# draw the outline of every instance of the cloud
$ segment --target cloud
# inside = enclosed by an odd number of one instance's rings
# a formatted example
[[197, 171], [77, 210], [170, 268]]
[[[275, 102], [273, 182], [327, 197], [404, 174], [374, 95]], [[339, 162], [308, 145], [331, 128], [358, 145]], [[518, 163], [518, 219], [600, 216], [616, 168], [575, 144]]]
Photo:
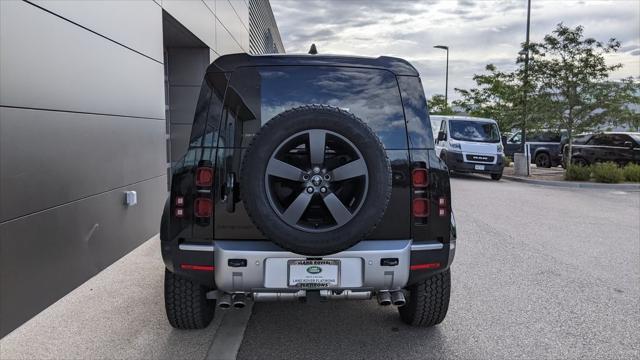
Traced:
[[[525, 39], [526, 4], [524, 0], [474, 1], [464, 0], [423, 1], [347, 0], [339, 1], [323, 0], [270, 0], [286, 50], [290, 53], [306, 53], [312, 43], [316, 43], [319, 53], [348, 54], [362, 56], [375, 56], [384, 55], [402, 57], [413, 63], [420, 72], [427, 96], [444, 92], [445, 51], [432, 47], [439, 44], [450, 46], [449, 83], [449, 98], [456, 98], [453, 88], [468, 88], [473, 85], [472, 75], [483, 72], [486, 63], [495, 63], [500, 69], [508, 70], [514, 67], [518, 49]], [[531, 13], [531, 41], [539, 41], [561, 21], [570, 26], [583, 25], [587, 36], [604, 41], [612, 37], [621, 41], [623, 50], [608, 57], [611, 63], [620, 62], [626, 65], [613, 77], [640, 76], [640, 60], [637, 55], [640, 42], [640, 1], [607, 1], [591, 0], [587, 1], [533, 1]]]

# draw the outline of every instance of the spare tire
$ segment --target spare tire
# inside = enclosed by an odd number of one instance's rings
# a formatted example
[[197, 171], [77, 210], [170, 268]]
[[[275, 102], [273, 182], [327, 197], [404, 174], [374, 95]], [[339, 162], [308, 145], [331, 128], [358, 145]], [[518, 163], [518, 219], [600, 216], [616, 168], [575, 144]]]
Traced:
[[291, 109], [276, 116], [266, 123], [254, 138], [245, 154], [240, 175], [240, 194], [247, 212], [255, 225], [267, 238], [284, 248], [299, 254], [317, 256], [335, 253], [351, 247], [372, 231], [382, 218], [389, 202], [392, 184], [390, 163], [383, 146], [376, 134], [362, 121], [349, 112], [333, 107], [318, 105], [310, 105]]

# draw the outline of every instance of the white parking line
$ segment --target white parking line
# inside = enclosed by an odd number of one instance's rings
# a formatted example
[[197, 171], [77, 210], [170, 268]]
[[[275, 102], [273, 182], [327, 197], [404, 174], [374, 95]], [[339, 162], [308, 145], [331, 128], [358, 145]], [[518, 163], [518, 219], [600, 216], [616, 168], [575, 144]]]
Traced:
[[253, 302], [247, 302], [247, 305], [241, 309], [234, 309], [222, 310], [224, 313], [221, 324], [217, 330], [206, 357], [205, 360], [235, 360], [244, 336], [244, 333], [252, 312]]

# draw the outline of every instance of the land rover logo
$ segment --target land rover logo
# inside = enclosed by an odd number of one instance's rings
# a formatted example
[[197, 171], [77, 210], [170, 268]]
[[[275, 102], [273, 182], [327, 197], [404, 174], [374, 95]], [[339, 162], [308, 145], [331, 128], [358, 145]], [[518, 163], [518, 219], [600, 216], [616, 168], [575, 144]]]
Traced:
[[311, 274], [318, 274], [322, 272], [322, 269], [318, 266], [311, 266], [307, 268], [306, 271]]

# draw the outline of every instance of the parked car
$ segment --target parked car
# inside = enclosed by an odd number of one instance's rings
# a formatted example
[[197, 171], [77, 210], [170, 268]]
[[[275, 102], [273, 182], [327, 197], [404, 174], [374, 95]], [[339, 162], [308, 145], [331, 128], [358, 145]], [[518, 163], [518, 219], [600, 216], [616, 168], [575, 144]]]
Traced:
[[[622, 166], [628, 163], [635, 163], [640, 164], [640, 133], [626, 132], [603, 132], [605, 133], [587, 134], [583, 134], [576, 137], [572, 143], [572, 163], [580, 165], [589, 165], [598, 162], [614, 162]], [[566, 159], [568, 152], [568, 146], [563, 143], [563, 152]]]
[[450, 268], [455, 252], [456, 233], [447, 167], [436, 156], [425, 96], [417, 70], [403, 59], [386, 57], [370, 58], [311, 55], [256, 56], [237, 54], [219, 57], [207, 70], [196, 109], [188, 151], [173, 172], [170, 195], [163, 212], [160, 239], [165, 267], [165, 306], [170, 325], [182, 329], [206, 328], [214, 316], [214, 307], [243, 307], [246, 301], [368, 299], [376, 297], [380, 305], [397, 305], [401, 319], [410, 325], [433, 326], [444, 320], [448, 309], [451, 284]]
[[[561, 164], [562, 160], [561, 144], [562, 136], [562, 132], [558, 131], [542, 130], [538, 131], [527, 132], [527, 139], [526, 143], [529, 145], [531, 156], [531, 163], [536, 164], [537, 167], [546, 168], [555, 167]], [[519, 131], [509, 137], [504, 144], [504, 151], [507, 156], [513, 158], [515, 153], [521, 152], [522, 142], [522, 132]]]
[[502, 176], [505, 163], [505, 157], [499, 129], [495, 120], [481, 118], [461, 116], [443, 116], [431, 115], [431, 121], [440, 123], [436, 144], [437, 154], [447, 165], [450, 171], [473, 173], [489, 174], [493, 180], [499, 180]]

